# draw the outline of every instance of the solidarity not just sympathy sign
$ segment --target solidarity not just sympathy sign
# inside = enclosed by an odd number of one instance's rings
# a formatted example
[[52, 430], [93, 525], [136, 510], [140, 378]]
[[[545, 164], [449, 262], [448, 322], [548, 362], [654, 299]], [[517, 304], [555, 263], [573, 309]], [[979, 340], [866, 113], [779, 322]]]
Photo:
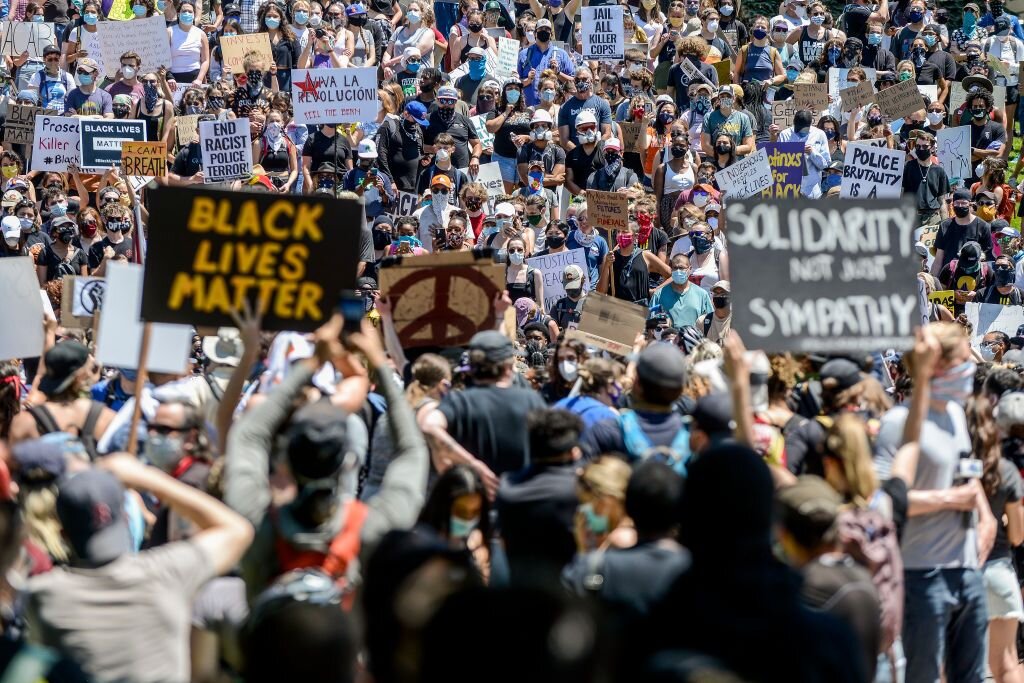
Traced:
[[727, 204], [729, 252], [732, 276], [733, 326], [750, 346], [768, 351], [825, 352], [868, 352], [888, 348], [907, 348], [913, 341], [913, 327], [919, 320], [917, 279], [920, 262], [913, 249], [916, 224], [916, 211], [911, 200], [848, 200], [834, 203], [797, 199], [732, 201]]

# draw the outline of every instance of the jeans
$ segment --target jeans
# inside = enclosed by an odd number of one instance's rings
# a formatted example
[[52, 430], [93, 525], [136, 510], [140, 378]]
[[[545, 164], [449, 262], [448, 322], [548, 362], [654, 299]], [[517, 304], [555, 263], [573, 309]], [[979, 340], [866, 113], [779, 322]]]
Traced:
[[988, 615], [985, 590], [981, 571], [974, 569], [951, 568], [928, 570], [905, 570], [905, 611], [902, 638], [907, 660], [906, 683], [938, 683], [944, 667], [947, 683], [980, 683], [985, 680]]
[[889, 653], [882, 653], [878, 655], [876, 673], [874, 683], [905, 683], [906, 667], [906, 660], [901, 641], [898, 637], [893, 644], [891, 649], [892, 653], [891, 658]]

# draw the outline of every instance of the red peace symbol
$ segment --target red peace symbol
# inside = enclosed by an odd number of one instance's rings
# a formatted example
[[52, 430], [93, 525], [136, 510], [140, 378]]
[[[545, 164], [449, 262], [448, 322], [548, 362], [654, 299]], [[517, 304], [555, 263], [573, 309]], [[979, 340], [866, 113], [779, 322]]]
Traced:
[[[442, 267], [418, 269], [396, 283], [389, 291], [389, 296], [393, 298], [396, 306], [400, 297], [416, 285], [431, 278], [435, 279], [435, 297], [432, 309], [413, 319], [400, 329], [400, 336], [409, 341], [414, 335], [424, 329], [430, 328], [430, 335], [428, 339], [417, 339], [416, 342], [427, 345], [455, 345], [466, 342], [479, 329], [478, 324], [463, 313], [451, 307], [450, 296], [456, 280], [464, 280], [480, 289], [488, 304], [498, 291], [498, 287], [480, 270], [473, 268]], [[458, 330], [453, 338], [447, 334], [449, 324]], [[489, 317], [494, 315], [492, 310]]]

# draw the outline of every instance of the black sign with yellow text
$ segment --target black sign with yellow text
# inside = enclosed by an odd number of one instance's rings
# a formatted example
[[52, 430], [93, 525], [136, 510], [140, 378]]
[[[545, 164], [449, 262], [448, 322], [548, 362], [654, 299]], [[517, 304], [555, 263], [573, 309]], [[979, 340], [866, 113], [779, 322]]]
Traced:
[[263, 330], [313, 331], [332, 314], [340, 290], [354, 287], [363, 219], [363, 205], [353, 200], [248, 192], [165, 187], [152, 191], [141, 318], [148, 322], [184, 323], [199, 326], [234, 326], [230, 312], [241, 309], [243, 301], [263, 302]]

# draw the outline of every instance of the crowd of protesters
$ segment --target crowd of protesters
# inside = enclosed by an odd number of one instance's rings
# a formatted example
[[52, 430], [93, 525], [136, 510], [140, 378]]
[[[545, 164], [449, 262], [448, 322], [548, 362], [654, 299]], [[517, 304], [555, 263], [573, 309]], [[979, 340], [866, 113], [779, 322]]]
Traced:
[[[847, 4], [784, 0], [775, 16], [753, 15], [734, 0], [641, 0], [624, 6], [624, 60], [585, 60], [581, 7], [616, 4], [613, 0], [460, 0], [456, 2], [304, 0], [2, 0], [0, 19], [53, 24], [55, 40], [39, 53], [3, 57], [1, 115], [14, 102], [56, 115], [144, 120], [148, 139], [167, 143], [167, 176], [147, 185], [119, 172], [33, 171], [33, 144], [3, 143], [0, 257], [28, 257], [54, 310], [37, 355], [0, 360], [0, 681], [195, 682], [715, 681], [1024, 683], [1018, 636], [1024, 617], [1024, 332], [989, 331], [974, 345], [968, 303], [1024, 306], [1019, 95], [1024, 29], [1002, 0], [964, 4], [958, 17], [926, 0]], [[65, 277], [106, 275], [110, 262], [147, 263], [148, 199], [157, 184], [206, 188], [199, 135], [178, 130], [196, 114], [199, 120], [250, 119], [253, 171], [229, 190], [358, 200], [367, 218], [359, 239], [357, 292], [367, 313], [356, 332], [337, 313], [312, 334], [262, 331], [260, 310], [235, 310], [236, 326], [194, 337], [187, 375], [147, 372], [97, 362], [94, 330], [59, 321]], [[732, 283], [753, 275], [730, 271], [726, 189], [715, 176], [773, 141], [803, 144], [799, 196], [841, 203], [847, 144], [865, 141], [906, 155], [901, 193], [917, 209], [921, 290], [954, 292], [951, 304], [929, 303], [912, 348], [846, 356], [748, 351], [732, 323]], [[469, 251], [503, 265], [506, 287], [493, 303], [497, 323], [460, 347], [402, 347], [391, 300], [379, 285], [382, 260]], [[293, 116], [292, 69], [378, 68], [377, 120], [306, 125]], [[112, 78], [91, 52], [99, 23], [156, 17], [165, 18], [172, 62], [155, 68], [129, 49]], [[628, 355], [610, 354], [571, 334], [594, 292], [646, 307], [648, 318]], [[845, 108], [835, 77], [847, 88], [868, 81], [874, 94], [912, 79], [923, 91], [922, 109], [894, 121], [877, 102]], [[829, 83], [829, 107], [774, 121], [771, 104], [792, 98], [803, 83]], [[946, 173], [937, 141], [944, 128], [969, 127], [971, 158], [960, 178]], [[628, 228], [611, 231], [588, 213], [588, 190], [625, 195]], [[272, 57], [249, 51], [240, 70], [224, 66], [223, 37], [267, 33]], [[545, 297], [545, 275], [526, 260], [573, 250], [584, 256], [557, 274], [565, 296]], [[499, 71], [501, 45], [519, 44], [513, 73]]]

